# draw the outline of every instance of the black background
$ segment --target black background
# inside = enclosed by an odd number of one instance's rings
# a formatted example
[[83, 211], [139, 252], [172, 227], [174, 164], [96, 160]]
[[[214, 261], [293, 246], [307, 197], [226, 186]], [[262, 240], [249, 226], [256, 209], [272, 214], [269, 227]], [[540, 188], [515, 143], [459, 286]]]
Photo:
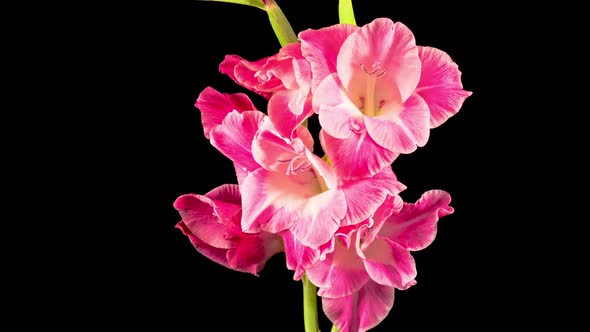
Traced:
[[[202, 194], [224, 183], [235, 183], [232, 166], [203, 136], [199, 112], [192, 106], [199, 92], [209, 85], [223, 92], [247, 92], [216, 70], [224, 55], [232, 53], [253, 61], [275, 53], [279, 47], [264, 12], [255, 8], [223, 3], [189, 1], [23, 2], [0, 11], [1, 44], [0, 141], [2, 166], [0, 240], [0, 329], [11, 332], [36, 328], [84, 331], [95, 330], [225, 331], [244, 328], [265, 331], [302, 330], [301, 283], [293, 281], [281, 254], [272, 258], [259, 277], [228, 270], [199, 255], [175, 226], [180, 218], [171, 205], [177, 196], [189, 192]], [[464, 88], [474, 92], [457, 115], [431, 133], [429, 144], [413, 153], [399, 157], [393, 166], [400, 180], [409, 187], [401, 196], [412, 202], [428, 189], [441, 188], [452, 194], [455, 213], [440, 220], [438, 237], [430, 247], [414, 254], [418, 268], [418, 285], [397, 294], [390, 316], [374, 331], [445, 329], [474, 332], [485, 328], [532, 329], [554, 326], [565, 332], [587, 326], [588, 271], [587, 153], [587, 56], [581, 9], [564, 2], [518, 6], [513, 2], [474, 3], [438, 2], [437, 6], [419, 1], [353, 1], [359, 26], [381, 16], [405, 23], [414, 33], [418, 44], [437, 47], [449, 53], [462, 69]], [[296, 32], [338, 23], [336, 0], [278, 0]], [[264, 110], [264, 100], [248, 92], [256, 104]], [[328, 320], [320, 313], [322, 330], [329, 330]]]

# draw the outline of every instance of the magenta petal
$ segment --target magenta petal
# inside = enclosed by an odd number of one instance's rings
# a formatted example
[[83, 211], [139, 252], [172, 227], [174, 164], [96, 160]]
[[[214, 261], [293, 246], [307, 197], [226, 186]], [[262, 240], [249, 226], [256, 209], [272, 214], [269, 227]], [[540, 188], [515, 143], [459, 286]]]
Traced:
[[230, 241], [225, 238], [226, 232], [225, 225], [219, 219], [215, 211], [215, 203], [208, 197], [200, 195], [186, 194], [177, 198], [173, 205], [179, 212], [182, 219], [183, 231], [185, 230], [193, 236], [210, 246], [222, 249], [229, 249], [232, 245]]
[[338, 24], [332, 26], [323, 28], [316, 30], [309, 29], [301, 32], [298, 36], [301, 43], [301, 51], [303, 55], [309, 62], [311, 66], [312, 76], [312, 92], [326, 76], [332, 73], [336, 72], [336, 62], [338, 54], [342, 45], [348, 36], [359, 28], [356, 26], [345, 24]]
[[428, 139], [430, 131], [429, 122], [430, 113], [427, 105], [419, 95], [414, 94], [403, 104], [400, 113], [390, 113], [377, 117], [365, 117], [364, 119], [367, 130], [372, 139], [379, 145], [388, 150], [399, 153], [411, 153], [419, 146], [425, 145]]
[[430, 110], [430, 127], [433, 128], [437, 127], [459, 111], [465, 99], [470, 96], [472, 92], [463, 90], [461, 79], [461, 73], [457, 65], [448, 54], [438, 49], [430, 47], [418, 47], [419, 55], [422, 62], [422, 71], [420, 81], [416, 91], [426, 102]]
[[287, 230], [280, 233], [284, 246], [287, 268], [294, 271], [294, 280], [300, 280], [300, 279], [308, 268], [314, 264], [319, 258], [321, 252], [317, 249], [311, 248], [303, 245], [297, 240], [295, 238], [290, 230]]
[[328, 242], [333, 236], [340, 224], [340, 220], [344, 217], [346, 210], [346, 200], [343, 193], [340, 191], [332, 189], [308, 198], [302, 211], [300, 211], [301, 215], [300, 219], [296, 221], [291, 230], [297, 239], [304, 245], [316, 248]]
[[282, 251], [282, 245], [279, 236], [275, 234], [263, 233], [257, 235], [246, 235], [236, 239], [235, 247], [230, 249], [227, 253], [229, 264], [235, 270], [247, 272], [257, 275], [263, 268], [270, 257]]
[[387, 238], [399, 244], [409, 250], [415, 251], [423, 249], [432, 243], [436, 235], [437, 230], [436, 226], [439, 218], [453, 213], [454, 209], [449, 205], [451, 198], [447, 192], [440, 190], [431, 190], [424, 193], [420, 199], [415, 204], [405, 203], [402, 209], [399, 213], [391, 215], [383, 225], [380, 231], [379, 236]]
[[325, 297], [336, 298], [349, 295], [361, 289], [366, 282], [370, 280], [369, 276], [366, 272], [362, 260], [357, 254], [354, 248], [346, 248], [336, 241], [336, 244], [333, 253], [327, 255], [324, 261], [319, 261], [307, 270], [306, 274], [311, 282], [315, 285], [319, 287], [318, 295]]
[[220, 72], [229, 76], [237, 83], [246, 88], [263, 96], [268, 99], [271, 95], [273, 91], [276, 91], [282, 88], [282, 82], [277, 78], [270, 75], [264, 71], [261, 71], [266, 63], [270, 60], [276, 57], [276, 56], [269, 57], [253, 62], [248, 61], [236, 55], [227, 55], [219, 67]]
[[373, 176], [384, 168], [390, 165], [396, 159], [399, 154], [390, 151], [381, 147], [365, 132], [351, 134], [347, 139], [338, 139], [333, 137], [323, 130], [320, 130], [320, 141], [323, 149], [330, 159], [338, 175], [345, 179], [350, 179]]
[[216, 126], [211, 132], [211, 144], [217, 148], [217, 149], [240, 167], [248, 171], [253, 171], [261, 166], [254, 160], [252, 154], [252, 142], [257, 131], [265, 116], [264, 114], [258, 111], [247, 111], [240, 113], [233, 111], [224, 118], [221, 125]]
[[390, 240], [377, 237], [363, 252], [366, 258], [363, 262], [367, 272], [373, 281], [385, 286], [394, 287], [403, 290], [415, 284], [415, 278], [417, 273], [416, 269], [415, 262], [409, 251], [398, 244]]
[[346, 198], [347, 208], [347, 212], [345, 217], [340, 224], [346, 226], [356, 224], [370, 217], [382, 204], [387, 196], [391, 196], [396, 195], [406, 188], [403, 184], [397, 181], [396, 177], [391, 168], [386, 166], [378, 173], [371, 177], [359, 178], [361, 179], [344, 181], [341, 188]]
[[322, 298], [322, 303], [323, 311], [333, 324], [338, 328], [339, 332], [364, 332], [376, 326], [386, 318], [392, 307], [394, 302], [394, 288], [385, 286], [369, 281], [357, 293], [339, 298]]
[[210, 87], [206, 87], [199, 95], [195, 104], [195, 107], [199, 109], [201, 113], [201, 119], [204, 132], [206, 138], [210, 139], [210, 131], [216, 126], [222, 123], [223, 120], [227, 114], [233, 111], [241, 112], [250, 110], [257, 110], [250, 100], [244, 93], [228, 94], [221, 93]]
[[[300, 100], [299, 91], [293, 90], [287, 90], [275, 93], [269, 100], [268, 105], [268, 113], [269, 117], [276, 128], [281, 135], [286, 138], [291, 138], [294, 130], [306, 120], [309, 116], [313, 114], [313, 110], [311, 106], [311, 102], [307, 100], [307, 98]], [[292, 108], [300, 109], [298, 115], [291, 111]], [[298, 105], [290, 105], [295, 103]]]
[[204, 256], [221, 265], [228, 268], [231, 268], [228, 261], [226, 256], [228, 249], [217, 248], [210, 245], [203, 241], [193, 234], [192, 230], [188, 227], [184, 221], [180, 221], [175, 227], [181, 230], [183, 234], [187, 236], [195, 249]]

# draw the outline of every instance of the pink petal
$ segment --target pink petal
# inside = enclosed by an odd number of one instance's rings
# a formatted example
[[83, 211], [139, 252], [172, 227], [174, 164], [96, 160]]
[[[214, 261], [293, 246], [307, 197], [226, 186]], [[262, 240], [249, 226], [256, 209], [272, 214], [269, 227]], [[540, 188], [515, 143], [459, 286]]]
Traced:
[[327, 243], [333, 236], [340, 224], [340, 220], [344, 217], [346, 210], [346, 200], [343, 193], [340, 191], [332, 189], [308, 198], [302, 211], [300, 211], [301, 215], [300, 219], [295, 222], [291, 228], [292, 233], [303, 245], [315, 248]]
[[263, 268], [270, 257], [282, 251], [282, 246], [278, 235], [266, 233], [262, 233], [259, 235], [245, 235], [236, 240], [235, 247], [230, 249], [227, 254], [229, 265], [235, 270], [247, 272], [257, 275]]
[[376, 174], [386, 167], [390, 166], [399, 154], [390, 151], [381, 147], [364, 131], [351, 134], [347, 139], [338, 139], [333, 137], [323, 130], [320, 130], [320, 141], [323, 149], [326, 153], [339, 176], [345, 179], [352, 179], [372, 176]]
[[286, 230], [280, 233], [281, 239], [282, 237], [285, 253], [287, 269], [294, 271], [294, 280], [300, 280], [300, 279], [308, 268], [318, 261], [320, 254], [320, 250], [302, 245], [294, 236], [290, 230]]
[[243, 208], [241, 221], [243, 231], [249, 233], [258, 232], [262, 229], [268, 232], [277, 233], [289, 228], [300, 216], [307, 202], [307, 198], [317, 195], [322, 191], [314, 173], [310, 170], [291, 175], [275, 172], [270, 172], [261, 168], [247, 175], [241, 188]]
[[392, 214], [397, 213], [403, 208], [404, 202], [398, 194], [393, 196], [388, 196], [381, 205], [375, 212], [372, 218], [373, 222], [370, 228], [359, 228], [359, 231], [363, 232], [362, 236], [365, 245], [368, 246], [375, 238], [379, 233], [383, 225], [386, 221]]
[[325, 297], [336, 298], [349, 295], [359, 290], [369, 281], [369, 277], [365, 270], [362, 260], [357, 254], [355, 248], [346, 248], [336, 241], [335, 247], [333, 253], [327, 255], [324, 261], [319, 261], [307, 270], [306, 274], [314, 285], [319, 287], [318, 295]]
[[262, 70], [263, 66], [273, 57], [264, 58], [260, 60], [253, 62], [248, 61], [236, 55], [227, 55], [219, 67], [220, 72], [230, 76], [234, 81], [242, 86], [263, 96], [268, 99], [272, 94], [272, 92], [279, 90], [283, 88], [282, 82], [277, 78]]
[[187, 236], [195, 249], [204, 256], [221, 265], [228, 268], [231, 268], [228, 261], [226, 256], [228, 249], [217, 248], [210, 245], [203, 241], [193, 234], [192, 230], [188, 227], [184, 221], [180, 221], [175, 227], [181, 230], [183, 234]]
[[405, 203], [402, 209], [399, 213], [391, 215], [383, 225], [380, 231], [379, 236], [388, 238], [409, 250], [415, 251], [423, 249], [432, 243], [436, 235], [437, 230], [436, 225], [440, 217], [453, 213], [454, 209], [449, 205], [451, 198], [447, 192], [440, 190], [431, 190], [424, 193], [420, 199], [415, 204]]
[[215, 213], [223, 223], [227, 225], [237, 214], [241, 213], [241, 194], [238, 185], [232, 184], [224, 184], [206, 193], [205, 196], [211, 199], [213, 203]]
[[216, 126], [222, 123], [223, 120], [227, 114], [233, 111], [241, 112], [249, 110], [257, 110], [250, 100], [244, 93], [228, 94], [221, 93], [210, 87], [206, 87], [199, 95], [195, 104], [195, 107], [199, 109], [201, 113], [201, 119], [204, 132], [206, 138], [210, 139], [210, 131]]
[[186, 194], [177, 198], [173, 205], [176, 210], [178, 210], [182, 219], [182, 230], [185, 231], [209, 246], [222, 249], [228, 249], [232, 247], [231, 241], [225, 238], [226, 233], [225, 226], [219, 219], [215, 211], [215, 203], [208, 197], [200, 195]]
[[424, 146], [428, 139], [430, 131], [429, 122], [430, 113], [427, 105], [423, 99], [418, 95], [414, 94], [403, 104], [399, 113], [386, 113], [378, 117], [365, 117], [364, 120], [367, 130], [372, 139], [380, 146], [390, 151], [401, 153], [411, 153], [419, 146]]
[[470, 96], [472, 92], [463, 90], [461, 79], [461, 72], [448, 54], [436, 48], [419, 46], [418, 49], [420, 58], [422, 62], [422, 74], [416, 91], [426, 102], [430, 110], [430, 127], [433, 128], [437, 127], [459, 111], [465, 99]]
[[[306, 120], [313, 112], [310, 101], [307, 100], [307, 95], [305, 98], [301, 98], [299, 91], [293, 90], [276, 92], [270, 99], [268, 103], [268, 113], [269, 117], [280, 134], [286, 138], [291, 138], [294, 130]], [[297, 114], [291, 110], [295, 109], [299, 111]]]
[[312, 91], [314, 91], [321, 81], [329, 74], [336, 72], [336, 62], [338, 53], [342, 45], [348, 36], [359, 28], [355, 26], [346, 24], [338, 24], [332, 26], [315, 30], [310, 29], [300, 32], [298, 36], [301, 43], [301, 51], [303, 55], [309, 62], [311, 66], [312, 76]]
[[217, 148], [222, 153], [242, 168], [248, 171], [253, 171], [261, 166], [254, 160], [252, 154], [252, 142], [257, 131], [265, 116], [264, 114], [258, 111], [247, 111], [240, 113], [233, 111], [224, 118], [221, 125], [216, 126], [211, 132], [211, 144]]
[[332, 74], [325, 77], [319, 85], [314, 93], [312, 103], [314, 111], [319, 112], [319, 121], [323, 129], [332, 136], [338, 138], [343, 139], [349, 137], [356, 127], [356, 122], [360, 121], [363, 115], [359, 110], [356, 105], [352, 103], [346, 94], [336, 74]]
[[372, 216], [375, 212], [382, 204], [387, 196], [391, 196], [396, 195], [406, 188], [402, 183], [398, 182], [391, 168], [392, 167], [385, 167], [378, 173], [371, 177], [362, 178], [355, 180], [344, 181], [341, 188], [346, 198], [347, 212], [345, 217], [340, 224], [344, 226], [356, 224]]
[[339, 332], [364, 332], [376, 326], [385, 319], [393, 306], [394, 298], [394, 288], [380, 285], [370, 280], [356, 293], [340, 298], [331, 298], [323, 297], [322, 302], [323, 310], [332, 323], [337, 326]]
[[337, 61], [337, 71], [341, 81], [350, 96], [363, 96], [366, 92], [363, 87], [375, 87], [373, 95], [376, 101], [398, 99], [403, 102], [412, 94], [420, 79], [421, 63], [413, 34], [406, 26], [399, 22], [395, 23], [387, 18], [378, 18], [351, 34], [342, 45]]
[[306, 146], [298, 139], [294, 142], [282, 136], [274, 127], [269, 118], [265, 118], [258, 131], [252, 143], [252, 153], [256, 162], [267, 170], [286, 173], [289, 166], [290, 161], [302, 154]]
[[363, 250], [366, 258], [363, 262], [366, 270], [372, 280], [382, 285], [390, 287], [394, 287], [402, 290], [406, 289], [415, 284], [415, 278], [417, 273], [416, 269], [415, 262], [409, 251], [398, 244], [387, 239], [376, 238], [367, 248]]

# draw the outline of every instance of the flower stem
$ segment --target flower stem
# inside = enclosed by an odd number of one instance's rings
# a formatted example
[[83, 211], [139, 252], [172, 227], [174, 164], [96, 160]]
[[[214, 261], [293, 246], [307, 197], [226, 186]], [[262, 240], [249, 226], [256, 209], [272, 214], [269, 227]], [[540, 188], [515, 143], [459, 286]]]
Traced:
[[306, 275], [303, 275], [302, 279], [303, 283], [303, 298], [304, 322], [305, 332], [319, 332], [319, 327], [317, 309], [317, 293], [316, 286], [308, 279]]
[[331, 331], [332, 332], [339, 332], [338, 327], [337, 329], [336, 325], [333, 325]]

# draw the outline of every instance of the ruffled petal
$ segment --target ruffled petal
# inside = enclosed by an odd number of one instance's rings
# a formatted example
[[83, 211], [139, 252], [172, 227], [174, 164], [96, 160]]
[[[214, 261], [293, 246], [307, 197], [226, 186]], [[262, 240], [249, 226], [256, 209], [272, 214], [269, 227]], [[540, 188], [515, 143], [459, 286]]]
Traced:
[[356, 105], [352, 103], [346, 94], [336, 74], [332, 74], [325, 77], [319, 85], [313, 96], [312, 103], [314, 111], [319, 113], [319, 121], [323, 129], [332, 136], [338, 138], [343, 139], [349, 137], [356, 126], [356, 122], [360, 121], [363, 115], [359, 110]]
[[348, 36], [360, 27], [346, 24], [338, 24], [332, 26], [323, 28], [316, 30], [308, 29], [299, 33], [298, 37], [301, 43], [301, 50], [303, 55], [309, 62], [311, 66], [312, 78], [312, 91], [314, 91], [321, 81], [330, 74], [336, 72], [336, 62], [338, 54], [342, 45]]
[[[241, 188], [243, 208], [241, 225], [244, 232], [251, 233], [258, 233], [261, 229], [271, 233], [278, 233], [292, 226], [300, 217], [309, 197], [313, 197], [321, 192], [321, 188], [314, 173], [310, 170], [291, 175], [275, 172], [270, 172], [261, 168], [247, 175]], [[307, 215], [313, 215], [312, 211]]]
[[387, 196], [391, 196], [396, 195], [407, 188], [396, 179], [395, 175], [390, 167], [385, 167], [378, 173], [371, 177], [360, 178], [356, 180], [351, 180], [343, 181], [341, 188], [346, 198], [347, 212], [341, 223], [342, 226], [357, 224], [373, 215], [377, 209], [381, 206]]
[[[278, 132], [285, 138], [292, 138], [294, 130], [305, 121], [308, 117], [312, 115], [313, 111], [310, 100], [307, 99], [307, 96], [301, 97], [300, 92], [295, 90], [288, 90], [275, 93], [270, 99], [268, 103], [268, 115]], [[297, 109], [299, 113], [291, 111], [293, 109]]]
[[377, 237], [368, 247], [363, 250], [366, 258], [363, 262], [366, 270], [372, 280], [382, 285], [396, 288], [404, 290], [415, 284], [415, 278], [417, 274], [415, 262], [409, 251], [398, 244], [390, 240]]
[[220, 72], [227, 75], [240, 85], [247, 89], [257, 93], [268, 99], [272, 94], [272, 92], [277, 91], [283, 88], [282, 81], [266, 72], [262, 67], [271, 59], [276, 57], [276, 55], [253, 62], [248, 61], [236, 55], [226, 55], [219, 67]]
[[387, 102], [393, 100], [404, 102], [414, 91], [420, 79], [421, 63], [413, 34], [406, 26], [399, 22], [395, 23], [387, 18], [378, 18], [365, 25], [350, 35], [343, 44], [337, 58], [337, 71], [342, 84], [357, 106], [361, 102], [360, 97], [374, 98], [377, 104], [382, 100]]
[[282, 251], [282, 247], [279, 236], [275, 234], [262, 233], [255, 235], [245, 235], [237, 239], [236, 238], [235, 246], [228, 251], [227, 254], [229, 264], [233, 269], [250, 273], [256, 275], [263, 269], [268, 259], [273, 256], [273, 255]]
[[352, 179], [373, 176], [392, 163], [396, 159], [399, 154], [383, 148], [377, 144], [365, 131], [355, 132], [345, 139], [337, 139], [322, 130], [320, 132], [320, 142], [324, 151], [326, 152], [337, 174], [344, 179]]
[[180, 221], [175, 227], [181, 230], [183, 234], [187, 236], [195, 249], [201, 254], [215, 262], [223, 266], [231, 269], [226, 255], [228, 250], [226, 249], [214, 247], [208, 244], [193, 234], [192, 229], [188, 227], [184, 221]]
[[248, 97], [244, 93], [228, 94], [222, 93], [217, 91], [211, 87], [206, 87], [199, 95], [194, 105], [201, 113], [201, 120], [204, 132], [206, 138], [210, 139], [210, 132], [215, 126], [220, 125], [227, 114], [233, 111], [241, 112], [246, 111], [256, 110], [256, 108]]
[[346, 200], [342, 192], [334, 189], [332, 189], [308, 198], [301, 213], [300, 219], [296, 221], [290, 229], [299, 242], [304, 245], [315, 248], [327, 243], [333, 236], [340, 225], [340, 220], [344, 217], [346, 210]]
[[463, 90], [463, 86], [461, 82], [461, 73], [457, 65], [448, 54], [438, 49], [431, 47], [422, 47], [418, 47], [419, 56], [422, 62], [422, 71], [420, 81], [416, 91], [426, 102], [430, 110], [430, 127], [433, 128], [437, 127], [459, 111], [466, 98], [470, 96], [472, 92]]
[[211, 144], [227, 157], [242, 168], [248, 171], [253, 171], [261, 166], [255, 160], [252, 154], [252, 142], [257, 131], [265, 116], [264, 114], [258, 111], [247, 111], [240, 113], [233, 111], [224, 118], [221, 125], [216, 126], [211, 132]]
[[430, 113], [426, 103], [419, 95], [414, 94], [401, 106], [401, 110], [397, 112], [384, 113], [382, 116], [374, 117], [365, 117], [364, 120], [367, 130], [372, 139], [380, 146], [387, 150], [399, 153], [411, 153], [417, 148], [425, 145], [428, 139], [430, 131], [429, 122]]
[[415, 204], [409, 203], [405, 203], [401, 211], [398, 213], [391, 215], [383, 225], [378, 235], [387, 238], [412, 251], [422, 250], [432, 243], [436, 235], [437, 229], [436, 225], [439, 219], [454, 212], [454, 209], [449, 205], [451, 198], [447, 192], [440, 190], [431, 190], [424, 193], [420, 199]]
[[186, 194], [177, 198], [173, 204], [174, 208], [178, 211], [182, 219], [182, 226], [181, 230], [200, 240], [199, 243], [201, 242], [215, 248], [224, 249], [228, 249], [232, 247], [232, 243], [226, 237], [225, 225], [219, 219], [215, 211], [215, 203], [209, 198], [205, 196], [192, 194]]
[[376, 326], [386, 318], [392, 307], [394, 302], [394, 288], [380, 285], [370, 280], [356, 293], [340, 298], [322, 298], [322, 303], [323, 311], [333, 324], [338, 328], [339, 332], [364, 332]]
[[353, 248], [346, 248], [336, 241], [335, 247], [333, 253], [327, 255], [323, 261], [319, 261], [307, 270], [306, 274], [311, 282], [315, 285], [319, 287], [318, 295], [324, 297], [337, 298], [349, 295], [361, 289], [370, 278], [366, 272], [362, 261]]
[[282, 237], [285, 253], [287, 269], [294, 271], [294, 280], [300, 280], [303, 275], [308, 268], [317, 262], [320, 257], [320, 250], [315, 248], [311, 248], [303, 245], [296, 239], [290, 230], [287, 230], [280, 233], [281, 239]]

